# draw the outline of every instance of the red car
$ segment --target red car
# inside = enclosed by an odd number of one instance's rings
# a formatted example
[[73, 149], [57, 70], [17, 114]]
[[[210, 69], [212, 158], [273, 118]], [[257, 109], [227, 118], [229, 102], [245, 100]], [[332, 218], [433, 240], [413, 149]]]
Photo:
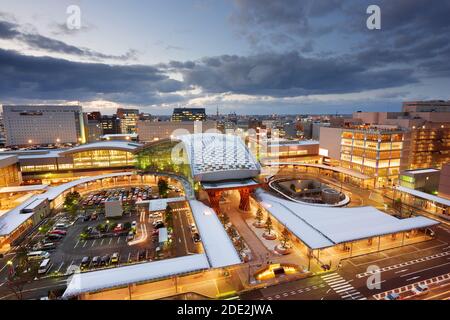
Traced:
[[62, 235], [63, 236], [67, 234], [67, 232], [63, 230], [53, 230], [47, 233], [52, 234]]

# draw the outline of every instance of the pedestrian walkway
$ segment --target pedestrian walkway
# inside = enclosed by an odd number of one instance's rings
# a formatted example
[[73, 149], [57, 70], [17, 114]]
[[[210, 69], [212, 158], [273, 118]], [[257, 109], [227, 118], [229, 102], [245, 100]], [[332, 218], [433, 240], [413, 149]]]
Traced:
[[342, 299], [347, 300], [367, 300], [367, 298], [365, 297], [350, 284], [349, 281], [345, 280], [342, 276], [337, 273], [333, 273], [322, 276], [321, 277]]

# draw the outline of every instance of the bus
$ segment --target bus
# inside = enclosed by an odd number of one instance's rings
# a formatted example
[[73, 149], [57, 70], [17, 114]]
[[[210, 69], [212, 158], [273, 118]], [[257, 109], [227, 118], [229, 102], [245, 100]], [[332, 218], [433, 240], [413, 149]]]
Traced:
[[45, 251], [32, 251], [34, 252], [30, 252], [27, 254], [28, 260], [33, 261], [38, 260], [47, 259], [50, 257], [50, 253], [49, 253]]
[[52, 266], [50, 259], [46, 259], [44, 260], [43, 260], [39, 267], [38, 272], [38, 274], [45, 274], [49, 271]]

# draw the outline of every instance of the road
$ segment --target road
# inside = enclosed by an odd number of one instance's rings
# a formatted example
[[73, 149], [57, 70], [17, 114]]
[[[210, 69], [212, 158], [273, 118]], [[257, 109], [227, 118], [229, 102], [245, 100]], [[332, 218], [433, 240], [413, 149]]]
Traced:
[[[279, 284], [262, 289], [253, 290], [242, 294], [240, 299], [259, 300], [352, 300], [381, 299], [378, 295], [388, 291], [402, 288], [406, 290], [413, 284], [423, 281], [432, 286], [436, 285], [437, 278], [450, 273], [450, 239], [448, 231], [444, 226], [437, 233], [437, 239], [426, 242], [345, 260], [340, 269], [335, 272], [318, 275], [310, 278]], [[429, 294], [422, 299], [446, 299], [450, 297], [449, 284], [443, 282], [437, 284], [436, 288], [432, 288]], [[377, 277], [367, 271], [369, 266], [376, 271]], [[368, 287], [368, 279], [370, 279], [371, 288]]]

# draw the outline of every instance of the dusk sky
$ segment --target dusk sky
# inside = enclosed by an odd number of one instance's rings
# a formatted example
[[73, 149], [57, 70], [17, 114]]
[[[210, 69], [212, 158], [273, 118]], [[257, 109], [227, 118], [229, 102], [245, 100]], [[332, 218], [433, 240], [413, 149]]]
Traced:
[[[87, 109], [111, 113], [118, 107], [138, 107], [141, 111], [156, 114], [169, 114], [178, 106], [205, 106], [208, 113], [215, 113], [218, 106], [221, 113], [257, 114], [348, 113], [358, 110], [399, 111], [403, 100], [450, 99], [450, 0], [429, 1], [425, 0], [354, 0], [300, 0], [296, 1], [250, 0], [167, 0], [135, 1], [107, 0], [72, 1], [58, 0], [0, 0], [0, 104], [21, 103], [72, 103], [78, 101]], [[373, 3], [381, 7], [381, 30], [370, 30], [366, 27], [367, 7]], [[75, 4], [81, 8], [81, 30], [68, 30], [66, 8]]]

